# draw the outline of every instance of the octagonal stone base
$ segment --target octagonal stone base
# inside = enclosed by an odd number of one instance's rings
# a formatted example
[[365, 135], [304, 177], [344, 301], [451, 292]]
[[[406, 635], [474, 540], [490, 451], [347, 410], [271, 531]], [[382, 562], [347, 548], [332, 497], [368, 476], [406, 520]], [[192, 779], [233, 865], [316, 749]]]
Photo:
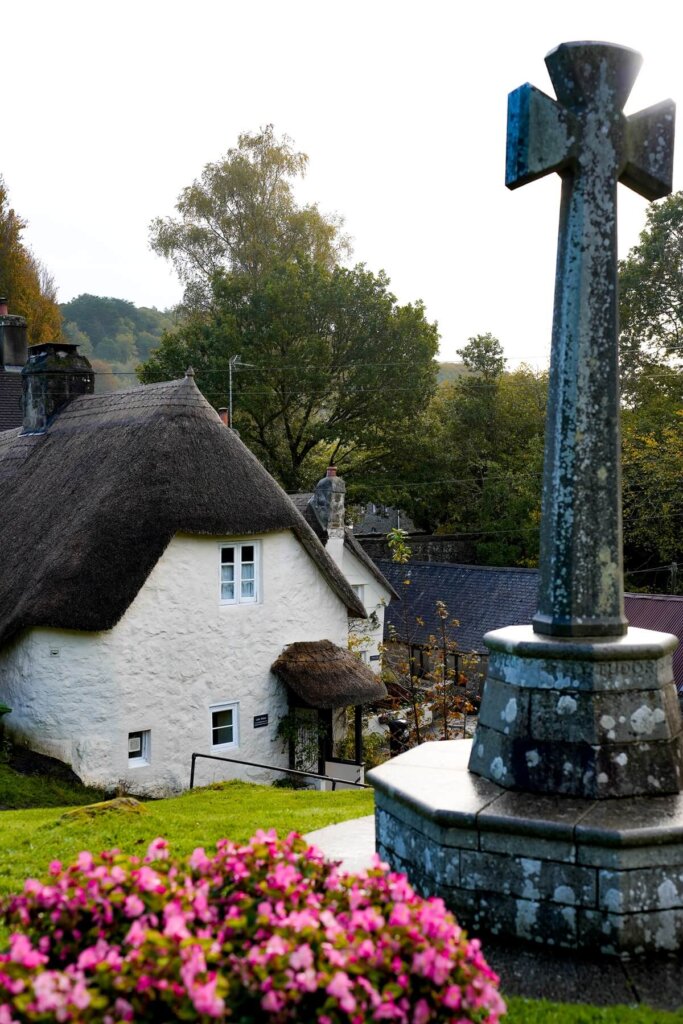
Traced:
[[529, 626], [515, 626], [491, 632], [484, 639], [490, 651], [488, 671], [469, 769], [505, 787], [541, 793], [571, 795], [590, 799], [679, 792], [683, 782], [683, 724], [673, 677], [672, 654], [678, 642], [674, 635], [632, 628], [623, 637], [566, 640], [537, 635]]
[[683, 796], [636, 797], [605, 801], [511, 792], [466, 770], [473, 741], [426, 743], [372, 770], [367, 779], [375, 789], [377, 850], [395, 870], [404, 871], [421, 894], [441, 896], [463, 924], [477, 934], [489, 934], [528, 942], [613, 955], [649, 955], [683, 948]]

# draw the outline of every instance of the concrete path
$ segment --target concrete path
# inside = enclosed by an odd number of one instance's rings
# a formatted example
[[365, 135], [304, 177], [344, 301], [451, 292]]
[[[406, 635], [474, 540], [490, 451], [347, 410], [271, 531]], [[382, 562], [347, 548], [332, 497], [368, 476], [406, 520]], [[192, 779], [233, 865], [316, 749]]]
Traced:
[[375, 828], [374, 815], [369, 815], [361, 818], [353, 819], [326, 827], [307, 834], [304, 838], [312, 844], [320, 848], [328, 859], [341, 861], [344, 869], [350, 872], [358, 872], [369, 866], [375, 850]]
[[[504, 995], [597, 1005], [645, 1005], [654, 1009], [675, 1011], [683, 1007], [683, 956], [646, 961], [590, 960], [559, 952], [501, 944], [488, 939], [483, 942], [486, 959], [501, 977], [501, 990]], [[370, 815], [326, 827], [307, 834], [305, 839], [320, 848], [329, 859], [341, 861], [346, 871], [355, 872], [369, 866], [375, 847], [374, 816]]]

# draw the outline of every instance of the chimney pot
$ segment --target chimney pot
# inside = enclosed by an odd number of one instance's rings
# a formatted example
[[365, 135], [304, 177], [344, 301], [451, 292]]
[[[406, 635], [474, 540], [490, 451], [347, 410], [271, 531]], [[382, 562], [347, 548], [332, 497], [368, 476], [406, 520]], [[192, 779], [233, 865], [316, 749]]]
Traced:
[[3, 297], [0, 297], [0, 316], [8, 316], [8, 309], [7, 298]]
[[326, 476], [331, 478], [336, 477], [337, 473], [336, 465], [331, 465], [327, 467]]
[[225, 426], [229, 426], [228, 419], [228, 410], [226, 407], [218, 408], [218, 414], [221, 420]]

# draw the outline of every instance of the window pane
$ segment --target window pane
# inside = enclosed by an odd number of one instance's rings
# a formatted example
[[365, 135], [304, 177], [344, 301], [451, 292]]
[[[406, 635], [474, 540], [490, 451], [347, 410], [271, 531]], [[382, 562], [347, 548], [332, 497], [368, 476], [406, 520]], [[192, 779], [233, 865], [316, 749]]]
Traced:
[[225, 582], [229, 582], [234, 580], [234, 565], [221, 565], [221, 580]]
[[221, 599], [225, 601], [230, 601], [234, 600], [235, 592], [234, 583], [221, 583]]
[[255, 567], [253, 563], [245, 564], [243, 562], [241, 575], [243, 580], [253, 580], [255, 573]]
[[212, 712], [212, 739], [213, 745], [227, 744], [233, 742], [234, 735], [233, 718], [233, 713], [232, 709], [225, 709]]
[[242, 552], [242, 562], [254, 562], [254, 545], [243, 545], [241, 550]]
[[255, 588], [254, 581], [243, 581], [241, 585], [241, 594], [243, 598], [251, 597], [255, 597]]
[[223, 564], [234, 563], [235, 559], [235, 549], [231, 547], [223, 547], [221, 550], [221, 561]]

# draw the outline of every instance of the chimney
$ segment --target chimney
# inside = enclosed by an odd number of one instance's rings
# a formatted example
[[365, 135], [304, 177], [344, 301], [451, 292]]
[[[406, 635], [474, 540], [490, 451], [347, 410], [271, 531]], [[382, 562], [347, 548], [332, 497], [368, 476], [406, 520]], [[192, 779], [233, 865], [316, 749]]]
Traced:
[[345, 484], [342, 478], [337, 476], [336, 466], [329, 466], [324, 477], [316, 484], [313, 500], [313, 505], [319, 520], [327, 532], [328, 538], [326, 545], [329, 553], [340, 566], [342, 562], [345, 522]]
[[94, 373], [88, 360], [79, 354], [77, 345], [58, 342], [32, 346], [29, 350], [27, 362], [22, 372], [23, 400], [23, 433], [41, 432], [47, 428], [53, 416], [74, 398], [84, 394], [92, 394], [94, 390]]
[[28, 351], [27, 332], [27, 322], [24, 317], [16, 315], [10, 315], [6, 298], [0, 296], [0, 369], [9, 372], [20, 373], [27, 360]]
[[229, 426], [228, 417], [228, 410], [225, 406], [218, 409], [218, 414], [221, 420], [225, 426]]

